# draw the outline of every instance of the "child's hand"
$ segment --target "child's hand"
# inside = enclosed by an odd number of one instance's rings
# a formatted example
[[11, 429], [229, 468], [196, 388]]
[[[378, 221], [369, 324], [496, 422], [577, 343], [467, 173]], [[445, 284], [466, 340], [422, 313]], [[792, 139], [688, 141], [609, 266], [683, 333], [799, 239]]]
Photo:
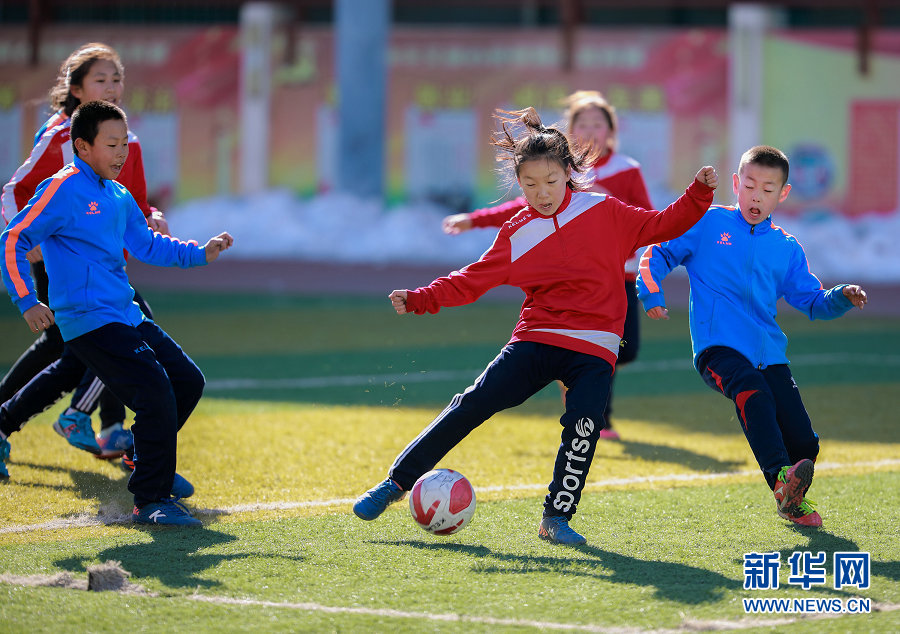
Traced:
[[648, 316], [652, 319], [657, 320], [663, 319], [664, 320], [669, 320], [667, 309], [663, 306], [657, 306], [646, 311]]
[[714, 168], [710, 166], [703, 166], [698, 172], [695, 178], [697, 181], [706, 185], [712, 189], [716, 189], [718, 182], [718, 177]]
[[204, 247], [207, 263], [210, 263], [217, 259], [220, 253], [233, 245], [233, 238], [226, 231], [210, 239]]
[[862, 309], [867, 302], [867, 292], [857, 285], [850, 285], [843, 287], [842, 291], [845, 297], [848, 298], [855, 307]]
[[24, 312], [23, 316], [32, 331], [36, 333], [45, 330], [55, 323], [53, 312], [44, 304], [40, 302]]
[[444, 217], [442, 224], [442, 228], [445, 233], [452, 235], [456, 235], [472, 229], [472, 221], [467, 213], [462, 213]]
[[169, 235], [169, 228], [166, 219], [162, 211], [156, 210], [155, 209], [147, 219], [148, 226], [155, 232], [157, 232], [163, 235]]
[[399, 316], [408, 313], [406, 305], [408, 290], [394, 290], [389, 295], [389, 299], [391, 300], [392, 306]]
[[43, 260], [40, 244], [26, 253], [26, 258], [29, 263], [35, 264]]

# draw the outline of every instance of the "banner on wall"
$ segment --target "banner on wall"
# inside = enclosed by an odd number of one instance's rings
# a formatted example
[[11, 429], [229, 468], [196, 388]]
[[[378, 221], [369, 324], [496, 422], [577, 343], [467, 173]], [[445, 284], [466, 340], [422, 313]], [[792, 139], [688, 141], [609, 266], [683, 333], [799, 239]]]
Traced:
[[[621, 150], [643, 162], [652, 191], [665, 195], [679, 191], [702, 162], [721, 156], [725, 143], [725, 36], [723, 31], [592, 31], [579, 34], [574, 71], [562, 74], [558, 33], [553, 30], [530, 30], [395, 29], [391, 37], [388, 116], [386, 121], [388, 190], [393, 200], [423, 197], [461, 206], [491, 202], [500, 195], [490, 141], [494, 109], [532, 106], [561, 119], [560, 100], [574, 89], [600, 89], [621, 112]], [[22, 161], [31, 147], [31, 136], [47, 117], [46, 96], [62, 59], [85, 41], [105, 41], [118, 49], [126, 67], [124, 105], [143, 146], [151, 195], [172, 202], [225, 193], [236, 183], [239, 70], [239, 41], [237, 28], [209, 27], [53, 27], [45, 29], [38, 67], [27, 68], [27, 37], [24, 29], [0, 28], [0, 105], [11, 137], [19, 140], [2, 160], [6, 172]], [[306, 194], [332, 189], [341, 171], [334, 147], [333, 38], [328, 28], [294, 32], [294, 59], [287, 59], [284, 31], [273, 38], [274, 79], [270, 133], [271, 161], [270, 184]]]
[[[640, 160], [655, 205], [662, 206], [679, 193], [701, 165], [713, 163], [726, 178], [735, 167], [727, 164], [727, 32], [716, 29], [672, 30], [582, 30], [577, 34], [573, 70], [564, 74], [557, 30], [484, 30], [395, 28], [390, 42], [386, 170], [391, 201], [425, 198], [461, 208], [484, 205], [504, 196], [489, 139], [495, 128], [494, 109], [534, 106], [551, 122], [561, 122], [560, 99], [575, 89], [599, 89], [617, 107], [620, 117], [620, 150]], [[44, 31], [39, 65], [28, 68], [27, 32], [22, 28], [0, 27], [0, 119], [9, 140], [0, 153], [0, 166], [7, 179], [30, 151], [33, 133], [48, 116], [46, 97], [62, 59], [85, 41], [105, 41], [118, 49], [126, 67], [124, 105], [143, 144], [150, 196], [164, 205], [234, 191], [239, 163], [238, 106], [240, 43], [237, 27], [49, 27]], [[791, 156], [793, 192], [784, 210], [817, 209], [851, 215], [896, 210], [900, 201], [900, 32], [880, 31], [874, 40], [870, 75], [860, 74], [854, 33], [849, 31], [774, 32], [765, 41], [764, 142], [779, 146]], [[274, 72], [270, 131], [270, 184], [307, 195], [339, 188], [341, 162], [335, 147], [333, 40], [330, 28], [294, 30], [290, 47], [284, 30], [276, 31], [272, 46]], [[719, 200], [731, 200], [724, 187]]]

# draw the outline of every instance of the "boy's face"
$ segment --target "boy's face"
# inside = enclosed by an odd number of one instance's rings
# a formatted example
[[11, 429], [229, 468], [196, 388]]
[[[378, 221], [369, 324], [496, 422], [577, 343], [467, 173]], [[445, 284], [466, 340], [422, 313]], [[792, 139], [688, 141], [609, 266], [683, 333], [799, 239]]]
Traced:
[[598, 107], [588, 107], [575, 117], [572, 127], [571, 133], [575, 140], [580, 144], [592, 146], [595, 150], [606, 151], [612, 132], [606, 116]]
[[783, 184], [783, 172], [780, 168], [762, 166], [754, 163], [746, 163], [738, 174], [733, 174], [733, 189], [738, 201], [738, 205], [742, 216], [749, 224], [756, 225], [767, 219], [779, 203], [785, 200], [791, 188], [790, 184]]
[[127, 126], [124, 121], [111, 119], [101, 122], [98, 127], [98, 132], [93, 144], [88, 144], [85, 139], [80, 138], [75, 141], [79, 157], [87, 163], [95, 172], [99, 176], [105, 179], [116, 180], [129, 154]]
[[117, 67], [112, 61], [105, 59], [97, 59], [84, 77], [80, 86], [71, 86], [70, 91], [73, 96], [79, 99], [82, 104], [91, 101], [106, 101], [118, 105], [123, 94], [124, 86], [121, 76]]
[[545, 158], [539, 158], [522, 163], [519, 167], [518, 182], [530, 206], [543, 215], [550, 216], [556, 212], [562, 203], [566, 193], [566, 185], [570, 176], [570, 170], [562, 167], [558, 162]]

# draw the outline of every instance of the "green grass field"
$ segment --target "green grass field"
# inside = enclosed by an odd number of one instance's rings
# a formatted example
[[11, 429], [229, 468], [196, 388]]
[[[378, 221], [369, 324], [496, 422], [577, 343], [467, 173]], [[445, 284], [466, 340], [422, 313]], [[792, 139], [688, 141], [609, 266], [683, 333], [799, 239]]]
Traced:
[[[481, 426], [440, 464], [463, 472], [475, 486], [480, 504], [471, 525], [457, 536], [434, 538], [415, 526], [403, 501], [373, 523], [361, 522], [350, 512], [351, 499], [382, 478], [397, 452], [482, 370], [507, 340], [519, 309], [514, 303], [487, 302], [423, 317], [394, 315], [385, 299], [146, 293], [160, 323], [200, 365], [209, 380], [206, 395], [179, 437], [179, 471], [198, 488], [189, 505], [205, 523], [203, 530], [137, 529], [125, 521], [131, 502], [121, 470], [70, 447], [50, 427], [65, 401], [41, 415], [12, 437], [11, 481], [0, 488], [0, 632], [68, 631], [431, 631], [477, 632], [549, 630], [615, 632], [718, 630], [824, 632], [900, 632], [900, 434], [894, 399], [900, 388], [900, 319], [872, 318], [858, 312], [833, 322], [809, 322], [794, 312], [779, 320], [790, 337], [792, 368], [823, 445], [811, 494], [825, 521], [822, 529], [798, 529], [779, 519], [728, 401], [708, 389], [691, 367], [686, 314], [675, 312], [667, 323], [643, 321], [640, 361], [619, 371], [614, 419], [624, 440], [600, 444], [574, 527], [588, 538], [588, 546], [569, 548], [542, 543], [535, 533], [559, 438], [560, 401], [555, 385]], [[749, 598], [870, 600], [870, 614], [746, 614], [741, 600]], [[868, 552], [871, 563], [870, 588], [833, 588], [832, 559], [839, 552]], [[11, 304], [0, 305], [0, 365], [7, 367], [32, 339]], [[744, 554], [780, 553], [779, 589], [744, 589]], [[792, 552], [826, 553], [827, 583], [804, 589], [788, 582]], [[88, 567], [119, 561], [133, 585], [120, 592], [85, 592]]]

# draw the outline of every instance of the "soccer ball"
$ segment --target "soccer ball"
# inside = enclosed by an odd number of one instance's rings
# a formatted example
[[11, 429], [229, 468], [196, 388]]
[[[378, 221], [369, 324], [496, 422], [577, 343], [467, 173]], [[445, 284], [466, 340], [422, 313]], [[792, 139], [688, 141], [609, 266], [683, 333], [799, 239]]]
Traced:
[[449, 535], [461, 531], [468, 523], [474, 514], [476, 506], [475, 493], [470, 483], [461, 473], [448, 469], [435, 469], [421, 476], [414, 485], [409, 496], [410, 511], [415, 522], [427, 532], [437, 535]]

